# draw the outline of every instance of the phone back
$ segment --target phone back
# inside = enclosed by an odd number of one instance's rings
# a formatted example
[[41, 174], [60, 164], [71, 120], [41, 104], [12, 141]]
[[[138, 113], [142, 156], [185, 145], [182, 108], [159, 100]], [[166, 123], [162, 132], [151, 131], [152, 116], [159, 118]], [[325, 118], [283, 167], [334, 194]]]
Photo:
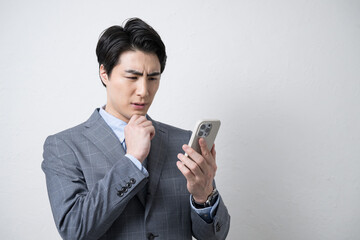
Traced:
[[204, 120], [202, 120], [198, 121], [195, 127], [188, 145], [193, 148], [193, 149], [199, 153], [201, 153], [201, 151], [198, 141], [199, 143], [199, 138], [204, 138], [207, 144], [208, 149], [211, 150], [211, 149], [213, 145], [221, 123], [220, 120], [208, 119]]

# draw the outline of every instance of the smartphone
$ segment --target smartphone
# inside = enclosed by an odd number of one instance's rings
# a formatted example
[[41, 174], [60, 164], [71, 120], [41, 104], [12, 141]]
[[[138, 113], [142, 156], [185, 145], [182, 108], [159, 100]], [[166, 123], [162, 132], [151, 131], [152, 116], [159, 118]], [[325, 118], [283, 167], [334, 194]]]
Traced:
[[[207, 144], [207, 146], [209, 150], [210, 151], [213, 145], [221, 123], [220, 120], [207, 119], [205, 120], [199, 120], [196, 124], [193, 132], [188, 144], [191, 147], [197, 152], [201, 154], [201, 149], [199, 144], [199, 140], [200, 138], [204, 138]], [[185, 152], [185, 156], [189, 156], [186, 154]]]

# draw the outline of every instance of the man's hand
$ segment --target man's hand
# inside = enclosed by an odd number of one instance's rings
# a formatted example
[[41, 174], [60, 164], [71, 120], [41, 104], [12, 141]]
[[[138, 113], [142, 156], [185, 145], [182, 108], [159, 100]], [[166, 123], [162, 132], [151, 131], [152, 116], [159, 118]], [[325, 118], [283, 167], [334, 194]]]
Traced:
[[141, 162], [143, 162], [146, 158], [149, 153], [152, 139], [155, 135], [155, 129], [151, 121], [147, 120], [145, 116], [133, 115], [129, 121], [127, 125], [124, 130], [127, 153], [133, 156]]
[[211, 153], [208, 149], [206, 145], [206, 141], [200, 137], [199, 142], [201, 150], [201, 154], [198, 153], [193, 149], [187, 145], [183, 145], [183, 150], [188, 154], [188, 158], [183, 154], [178, 153], [178, 159], [182, 161], [177, 161], [177, 166], [187, 180], [187, 186], [188, 190], [193, 196], [194, 200], [198, 203], [202, 203], [206, 202], [207, 198], [211, 193], [213, 189], [212, 183], [216, 173], [217, 167], [215, 160], [216, 156], [215, 145], [212, 146]]

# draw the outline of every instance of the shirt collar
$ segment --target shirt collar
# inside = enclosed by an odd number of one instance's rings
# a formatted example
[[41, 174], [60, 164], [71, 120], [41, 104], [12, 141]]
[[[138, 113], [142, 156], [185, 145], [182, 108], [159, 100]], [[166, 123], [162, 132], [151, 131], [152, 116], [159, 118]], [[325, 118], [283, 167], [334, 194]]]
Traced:
[[117, 118], [104, 110], [105, 106], [101, 108], [100, 107], [99, 113], [102, 117], [104, 120], [114, 132], [122, 144], [124, 141], [125, 137], [124, 133], [124, 129], [127, 124], [127, 123]]

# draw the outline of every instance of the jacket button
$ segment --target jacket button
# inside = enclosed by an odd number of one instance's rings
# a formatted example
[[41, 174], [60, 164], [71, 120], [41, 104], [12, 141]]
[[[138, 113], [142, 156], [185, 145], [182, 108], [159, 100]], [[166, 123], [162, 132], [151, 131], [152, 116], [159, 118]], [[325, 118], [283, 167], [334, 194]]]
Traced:
[[125, 195], [124, 194], [122, 191], [118, 191], [117, 194], [120, 198], [121, 197]]
[[216, 232], [219, 232], [221, 229], [221, 227], [218, 221], [216, 224]]
[[120, 191], [124, 193], [128, 192], [127, 191], [127, 188], [126, 187], [122, 187]]
[[133, 178], [131, 178], [130, 181], [131, 184], [135, 184], [136, 182], [137, 181]]
[[153, 240], [154, 238], [159, 236], [160, 235], [155, 235], [152, 233], [148, 233], [147, 237], [149, 240]]
[[129, 189], [130, 188], [132, 187], [132, 184], [130, 183], [128, 183], [124, 186]]

